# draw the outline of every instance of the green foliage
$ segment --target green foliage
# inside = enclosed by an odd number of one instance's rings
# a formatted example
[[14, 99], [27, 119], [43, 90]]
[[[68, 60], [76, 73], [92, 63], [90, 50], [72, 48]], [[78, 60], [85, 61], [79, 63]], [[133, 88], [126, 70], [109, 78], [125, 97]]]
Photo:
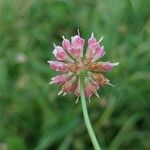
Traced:
[[99, 93], [103, 100], [99, 102], [94, 96], [91, 103], [88, 107], [93, 126], [99, 141], [104, 149], [113, 150], [146, 150], [150, 149], [150, 99], [149, 95], [150, 91], [150, 49], [150, 39], [149, 0], [54, 0], [1, 0], [0, 3], [0, 149], [4, 150], [4, 147], [10, 150], [18, 150], [35, 149], [39, 150], [52, 149], [66, 150], [73, 149], [78, 150], [93, 149], [84, 124], [80, 102], [77, 104], [74, 103], [76, 99], [74, 96], [57, 96], [59, 88], [53, 85], [48, 85], [50, 79], [55, 73], [48, 68], [47, 60], [55, 58], [51, 52], [53, 49], [52, 43], [60, 44], [62, 35], [69, 37], [75, 34], [78, 28], [79, 28], [83, 37], [87, 39], [93, 31], [98, 39], [104, 34], [104, 43], [106, 51], [106, 55], [102, 60], [119, 61], [120, 65], [110, 73], [106, 74], [111, 81], [115, 86], [115, 88], [108, 87], [100, 89]]

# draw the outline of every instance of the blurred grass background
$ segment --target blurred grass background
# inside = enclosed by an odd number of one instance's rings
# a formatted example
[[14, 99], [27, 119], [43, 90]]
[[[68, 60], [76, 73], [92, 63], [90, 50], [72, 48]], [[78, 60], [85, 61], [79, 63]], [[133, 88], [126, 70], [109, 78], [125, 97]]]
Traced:
[[102, 60], [119, 61], [121, 65], [106, 75], [115, 86], [115, 88], [107, 87], [98, 91], [104, 101], [98, 102], [94, 96], [91, 104], [88, 104], [89, 113], [95, 131], [99, 141], [104, 150], [150, 150], [150, 48], [150, 20], [149, 16], [150, 12], [149, 8], [150, 4], [149, 0], [42, 0], [0, 0], [0, 150], [58, 150], [93, 150], [83, 119], [80, 102], [77, 104], [74, 103], [76, 99], [74, 96], [56, 96], [60, 88], [54, 85], [50, 86], [48, 84], [55, 72], [48, 68], [47, 60], [55, 58], [51, 52], [54, 49], [52, 43], [60, 44], [63, 35], [68, 38], [77, 33], [77, 29], [79, 28], [83, 37], [87, 39], [90, 37], [91, 32], [94, 32], [96, 37], [99, 38], [104, 34], [104, 43], [106, 51], [106, 55]]

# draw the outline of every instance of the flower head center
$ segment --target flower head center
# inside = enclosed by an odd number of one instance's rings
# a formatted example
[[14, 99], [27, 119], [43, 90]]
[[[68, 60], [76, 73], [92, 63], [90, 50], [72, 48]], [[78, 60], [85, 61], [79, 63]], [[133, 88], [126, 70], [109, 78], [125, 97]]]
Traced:
[[86, 71], [85, 72], [88, 70], [88, 66], [83, 60], [79, 60], [74, 63], [70, 65], [70, 71], [74, 73], [78, 73], [77, 74], [82, 71]]

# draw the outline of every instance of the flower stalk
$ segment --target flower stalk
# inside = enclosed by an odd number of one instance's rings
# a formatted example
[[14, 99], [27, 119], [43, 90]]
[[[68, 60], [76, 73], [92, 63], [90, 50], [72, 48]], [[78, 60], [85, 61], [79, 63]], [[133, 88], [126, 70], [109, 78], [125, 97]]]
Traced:
[[91, 124], [88, 114], [86, 102], [85, 98], [84, 89], [84, 72], [81, 71], [79, 75], [80, 88], [81, 102], [83, 114], [85, 122], [90, 138], [92, 143], [95, 150], [101, 150], [100, 146], [99, 145], [96, 137]]

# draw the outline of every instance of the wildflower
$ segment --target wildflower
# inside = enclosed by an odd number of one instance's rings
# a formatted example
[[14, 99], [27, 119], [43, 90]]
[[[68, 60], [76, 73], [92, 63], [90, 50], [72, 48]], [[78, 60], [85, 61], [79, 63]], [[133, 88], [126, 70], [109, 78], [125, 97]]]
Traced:
[[48, 61], [49, 64], [51, 69], [63, 73], [52, 78], [50, 84], [58, 84], [62, 86], [62, 88], [58, 95], [62, 94], [63, 95], [74, 93], [78, 98], [80, 95], [79, 74], [81, 71], [84, 72], [84, 93], [86, 97], [90, 98], [90, 97], [95, 94], [98, 98], [99, 96], [97, 92], [98, 89], [104, 86], [109, 85], [113, 86], [110, 82], [102, 73], [105, 72], [110, 71], [116, 66], [120, 63], [114, 63], [98, 61], [105, 55], [104, 46], [101, 44], [103, 37], [98, 41], [95, 39], [93, 32], [90, 38], [88, 40], [88, 46], [85, 55], [84, 54], [83, 49], [84, 51], [84, 47], [85, 39], [81, 38], [79, 33], [73, 37], [71, 37], [71, 41], [67, 39], [63, 36], [62, 46], [56, 46], [54, 43], [54, 49], [53, 53], [56, 58], [57, 61], [51, 61], [53, 60]]

